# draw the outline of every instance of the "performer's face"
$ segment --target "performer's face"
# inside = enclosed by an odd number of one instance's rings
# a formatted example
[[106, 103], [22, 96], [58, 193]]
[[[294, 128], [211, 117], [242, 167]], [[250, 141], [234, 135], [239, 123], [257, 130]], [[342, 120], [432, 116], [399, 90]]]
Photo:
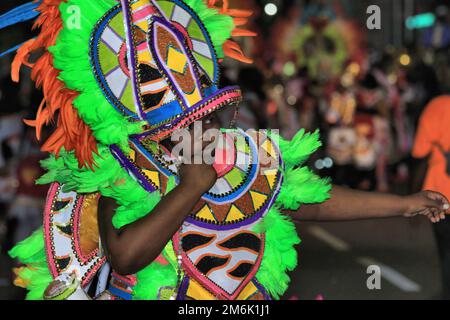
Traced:
[[[217, 112], [214, 112], [200, 120], [197, 121], [190, 125], [187, 132], [189, 132], [191, 147], [193, 151], [196, 143], [201, 142], [202, 150], [208, 146], [212, 141], [204, 139], [204, 133], [208, 130], [221, 130], [221, 122], [219, 116]], [[181, 143], [184, 141], [173, 141], [172, 136], [160, 142], [161, 144], [171, 152], [174, 147], [179, 143]]]
[[[181, 152], [182, 157], [186, 147], [191, 148], [190, 155], [205, 151], [208, 154], [215, 155], [215, 149], [217, 146], [213, 143], [218, 143], [217, 136], [223, 134], [222, 129], [226, 129], [235, 128], [235, 125], [238, 112], [238, 107], [235, 105], [230, 105], [206, 116], [202, 119], [197, 121], [192, 124], [184, 131], [181, 136], [177, 133], [160, 142], [161, 144], [171, 154], [176, 146], [180, 146], [177, 149], [177, 153]], [[189, 141], [185, 141], [185, 133], [188, 140]], [[188, 143], [189, 147], [185, 145]]]

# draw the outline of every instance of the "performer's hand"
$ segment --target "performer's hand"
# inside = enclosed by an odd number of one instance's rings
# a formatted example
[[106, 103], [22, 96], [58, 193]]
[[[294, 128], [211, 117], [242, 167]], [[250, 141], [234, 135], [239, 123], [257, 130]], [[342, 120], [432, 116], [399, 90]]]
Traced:
[[217, 179], [217, 174], [215, 170], [212, 165], [202, 164], [181, 164], [179, 171], [180, 181], [180, 185], [186, 186], [188, 190], [192, 190], [192, 192], [198, 192], [202, 195], [211, 189], [214, 185]]
[[438, 222], [443, 219], [445, 219], [445, 215], [450, 213], [450, 205], [448, 199], [443, 195], [437, 192], [431, 191], [424, 191], [405, 197], [406, 203], [406, 210], [404, 214], [405, 217], [410, 217], [418, 215], [423, 215], [427, 217], [430, 221], [434, 223]]

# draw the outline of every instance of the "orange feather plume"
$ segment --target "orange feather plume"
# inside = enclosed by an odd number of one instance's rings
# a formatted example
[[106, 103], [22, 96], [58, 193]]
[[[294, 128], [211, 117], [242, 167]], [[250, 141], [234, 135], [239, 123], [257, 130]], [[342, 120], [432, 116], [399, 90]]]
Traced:
[[[38, 37], [27, 42], [20, 47], [12, 64], [11, 73], [12, 80], [18, 82], [21, 65], [25, 65], [31, 68], [31, 77], [37, 87], [42, 89], [44, 98], [38, 110], [35, 120], [25, 120], [26, 124], [35, 128], [37, 139], [41, 139], [42, 128], [48, 125], [56, 119], [56, 129], [44, 143], [41, 151], [53, 153], [57, 157], [62, 147], [67, 151], [74, 151], [80, 167], [89, 166], [93, 171], [94, 167], [93, 153], [97, 153], [97, 143], [90, 128], [81, 120], [76, 109], [73, 105], [74, 99], [78, 96], [78, 92], [66, 88], [63, 82], [58, 79], [60, 71], [54, 68], [52, 55], [48, 52], [48, 48], [54, 45], [57, 37], [63, 25], [58, 7], [64, 0], [44, 0], [37, 9], [40, 13], [33, 27], [42, 29]], [[30, 54], [43, 52], [34, 64], [29, 61]]]
[[[208, 7], [218, 9], [219, 13], [227, 15], [232, 17], [236, 28], [232, 32], [232, 37], [252, 37], [257, 35], [256, 33], [246, 29], [242, 28], [237, 28], [248, 24], [248, 18], [254, 13], [250, 10], [229, 9], [229, 0], [222, 0], [222, 5], [221, 7], [216, 4], [220, 1], [214, 0], [207, 0]], [[232, 40], [227, 40], [223, 45], [223, 50], [225, 55], [236, 60], [246, 63], [253, 63], [253, 60], [245, 56], [245, 55], [238, 43]]]

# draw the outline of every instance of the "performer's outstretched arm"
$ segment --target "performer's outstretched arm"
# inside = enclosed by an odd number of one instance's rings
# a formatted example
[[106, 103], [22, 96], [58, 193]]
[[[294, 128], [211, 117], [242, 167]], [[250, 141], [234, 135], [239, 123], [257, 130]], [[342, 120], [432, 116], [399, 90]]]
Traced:
[[139, 220], [118, 230], [113, 227], [112, 220], [117, 205], [113, 199], [101, 197], [99, 204], [98, 215], [99, 226], [102, 243], [111, 266], [118, 273], [124, 275], [134, 274], [147, 266], [158, 257], [168, 242], [178, 229], [204, 193], [208, 191], [214, 184], [216, 180], [216, 171], [210, 165], [199, 164], [195, 165], [181, 165], [180, 170], [180, 183], [159, 202], [152, 212]]
[[449, 201], [441, 193], [430, 191], [424, 191], [408, 196], [400, 196], [382, 193], [358, 191], [343, 187], [333, 185], [329, 200], [319, 204], [303, 205], [296, 211], [287, 211], [295, 220], [334, 221], [352, 220], [372, 218], [381, 218], [399, 216], [411, 217], [419, 214], [427, 216], [433, 223], [445, 218], [446, 211], [450, 208]]

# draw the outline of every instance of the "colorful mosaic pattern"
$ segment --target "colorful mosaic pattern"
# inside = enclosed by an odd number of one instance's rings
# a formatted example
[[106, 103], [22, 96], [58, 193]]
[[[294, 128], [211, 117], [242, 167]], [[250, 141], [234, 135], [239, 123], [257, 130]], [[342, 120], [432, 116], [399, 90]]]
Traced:
[[186, 30], [189, 35], [189, 45], [195, 59], [213, 83], [217, 85], [219, 75], [218, 64], [215, 52], [207, 31], [195, 13], [181, 1], [157, 1], [155, 4], [163, 16], [170, 21], [176, 26], [181, 26], [180, 30]]
[[44, 211], [44, 233], [47, 250], [47, 261], [53, 277], [55, 278], [64, 273], [69, 274], [75, 272], [77, 276], [81, 281], [82, 286], [87, 285], [95, 274], [105, 262], [106, 258], [102, 256], [98, 248], [98, 243], [88, 245], [83, 241], [82, 237], [84, 230], [83, 222], [87, 219], [92, 220], [87, 215], [94, 215], [93, 220], [96, 221], [98, 194], [80, 195], [74, 192], [62, 192], [63, 186], [57, 183], [53, 183], [49, 191], [45, 210]]
[[134, 120], [144, 120], [148, 122], [148, 132], [156, 139], [161, 139], [177, 128], [188, 124], [215, 110], [240, 101], [241, 95], [238, 87], [230, 87], [219, 90], [217, 84], [219, 74], [217, 58], [207, 31], [196, 14], [183, 1], [173, 0], [156, 1], [144, 0], [120, 0], [121, 4], [114, 7], [99, 21], [92, 35], [90, 56], [97, 81], [108, 100], [118, 111]]
[[[235, 224], [250, 223], [260, 217], [270, 206], [280, 187], [281, 181], [281, 173], [279, 169], [281, 162], [278, 148], [271, 139], [261, 132], [253, 131], [246, 133], [239, 129], [227, 131], [233, 142], [244, 141], [246, 143], [235, 143], [235, 150], [236, 154], [235, 165], [226, 174], [218, 178], [214, 186], [203, 196], [194, 209], [188, 220], [201, 226], [215, 226], [219, 229], [227, 229], [234, 228]], [[113, 153], [118, 160], [141, 184], [147, 190], [151, 192], [158, 190], [164, 193], [168, 177], [177, 175], [177, 169], [172, 158], [159, 150], [157, 144], [150, 139], [144, 137], [132, 139], [130, 145], [132, 151], [126, 155], [116, 147], [112, 147]], [[259, 158], [263, 152], [266, 157], [264, 163], [260, 163]]]
[[[241, 292], [254, 277], [259, 267], [264, 249], [264, 235], [253, 232], [254, 224], [248, 225], [232, 230], [219, 231], [209, 228], [203, 228], [187, 222], [185, 222], [180, 231], [174, 238], [173, 243], [177, 252], [182, 252], [182, 256], [183, 268], [188, 276], [200, 284], [216, 297], [222, 298], [230, 300], [236, 299]], [[178, 247], [178, 243], [181, 243], [181, 247]]]
[[[244, 132], [239, 129], [226, 131], [227, 139], [234, 143], [234, 164], [199, 201], [173, 240], [176, 252], [181, 252], [183, 267], [187, 275], [184, 286], [179, 293], [179, 297], [195, 298], [192, 289], [199, 295], [204, 295], [222, 299], [235, 299], [242, 296], [244, 290], [253, 291], [248, 296], [265, 297], [261, 290], [248, 290], [259, 267], [264, 252], [265, 236], [253, 231], [255, 226], [264, 216], [272, 205], [282, 183], [281, 169], [282, 164], [278, 147], [266, 134], [256, 131]], [[133, 138], [130, 143], [131, 151], [126, 155], [116, 147], [113, 148], [113, 153], [117, 159], [142, 186], [150, 192], [159, 191], [165, 194], [169, 177], [174, 176], [177, 180], [177, 168], [174, 163], [174, 158], [162, 150], [157, 143], [147, 138]], [[200, 286], [206, 290], [199, 290]]]
[[125, 40], [125, 34], [123, 20], [123, 15], [120, 6], [116, 6], [108, 12], [98, 24], [93, 34], [91, 48], [91, 62], [94, 68], [97, 80], [109, 102], [119, 111], [125, 115], [132, 116], [137, 119], [138, 117], [136, 113], [132, 92], [132, 88], [128, 66], [127, 57], [127, 50]]

